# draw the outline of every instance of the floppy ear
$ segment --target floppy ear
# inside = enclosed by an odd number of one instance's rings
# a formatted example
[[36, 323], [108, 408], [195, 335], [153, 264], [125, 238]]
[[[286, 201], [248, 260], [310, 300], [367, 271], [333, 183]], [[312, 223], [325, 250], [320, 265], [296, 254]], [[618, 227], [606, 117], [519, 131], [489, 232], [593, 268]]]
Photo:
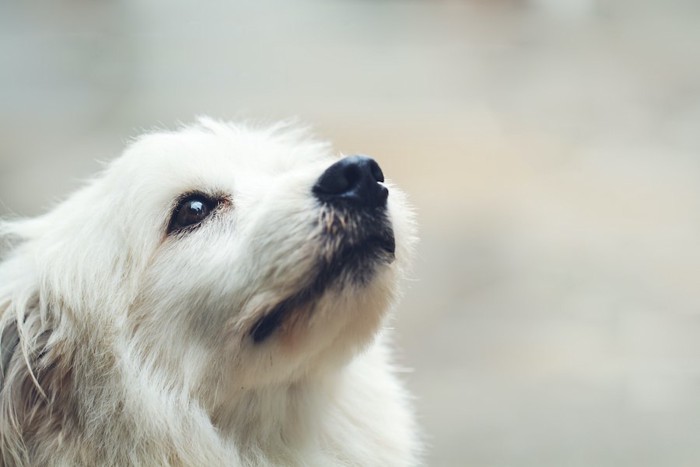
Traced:
[[55, 433], [62, 429], [64, 419], [70, 412], [65, 408], [71, 377], [71, 370], [61, 344], [55, 337], [52, 322], [46, 312], [51, 306], [42, 302], [41, 294], [35, 280], [22, 260], [21, 254], [15, 254], [0, 264], [0, 465], [29, 465], [28, 453], [32, 448], [28, 439], [59, 439], [47, 436], [51, 432]]
[[71, 412], [67, 407], [71, 378], [71, 369], [66, 355], [62, 355], [62, 346], [53, 337], [53, 330], [43, 324], [36, 307], [28, 303], [18, 305], [24, 308], [19, 310], [17, 304], [11, 302], [1, 311], [0, 358], [0, 456], [5, 465], [24, 465], [28, 462], [27, 453], [31, 448], [26, 441], [30, 439], [57, 439], [56, 433], [67, 427], [64, 422]]

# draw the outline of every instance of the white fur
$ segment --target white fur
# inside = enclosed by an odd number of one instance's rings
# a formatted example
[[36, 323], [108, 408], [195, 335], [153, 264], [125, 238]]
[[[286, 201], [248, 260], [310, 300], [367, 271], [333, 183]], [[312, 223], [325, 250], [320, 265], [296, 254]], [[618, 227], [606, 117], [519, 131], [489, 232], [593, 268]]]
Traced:
[[[415, 466], [419, 447], [407, 395], [395, 376], [383, 331], [412, 242], [412, 223], [402, 193], [390, 185], [389, 214], [396, 238], [396, 262], [379, 267], [370, 283], [329, 290], [316, 300], [313, 314], [257, 346], [245, 334], [267, 307], [294, 293], [311, 272], [317, 253], [314, 234], [320, 211], [310, 189], [323, 171], [335, 161], [327, 146], [307, 139], [303, 132], [285, 127], [257, 129], [201, 119], [198, 124], [178, 131], [149, 134], [138, 139], [95, 180], [40, 218], [2, 223], [2, 236], [12, 245], [0, 267], [0, 331], [16, 328], [20, 343], [11, 356], [0, 394], [0, 465], [164, 465]], [[188, 235], [166, 236], [165, 231], [175, 199], [192, 189], [227, 197], [229, 204]], [[9, 330], [3, 337], [3, 346], [12, 345]]]

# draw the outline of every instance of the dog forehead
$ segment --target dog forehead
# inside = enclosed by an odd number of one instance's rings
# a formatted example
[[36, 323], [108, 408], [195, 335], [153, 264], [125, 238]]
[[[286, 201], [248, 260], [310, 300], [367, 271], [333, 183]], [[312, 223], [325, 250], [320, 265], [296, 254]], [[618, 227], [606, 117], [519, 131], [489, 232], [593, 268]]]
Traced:
[[230, 183], [238, 176], [258, 178], [277, 175], [315, 165], [321, 160], [330, 158], [327, 145], [306, 138], [302, 131], [287, 128], [255, 129], [208, 121], [208, 126], [197, 125], [174, 132], [152, 133], [140, 137], [128, 148], [123, 157], [116, 162], [117, 170], [133, 172], [134, 177], [156, 178], [161, 181], [168, 180], [180, 185], [185, 182]]

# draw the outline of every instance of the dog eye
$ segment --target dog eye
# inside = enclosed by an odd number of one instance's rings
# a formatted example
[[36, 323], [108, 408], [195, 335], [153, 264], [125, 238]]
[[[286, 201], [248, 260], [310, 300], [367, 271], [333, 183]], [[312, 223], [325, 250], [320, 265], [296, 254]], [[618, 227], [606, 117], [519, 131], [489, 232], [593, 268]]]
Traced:
[[196, 226], [209, 216], [216, 207], [218, 202], [201, 194], [195, 194], [186, 197], [180, 201], [173, 213], [168, 229], [168, 234], [190, 227]]

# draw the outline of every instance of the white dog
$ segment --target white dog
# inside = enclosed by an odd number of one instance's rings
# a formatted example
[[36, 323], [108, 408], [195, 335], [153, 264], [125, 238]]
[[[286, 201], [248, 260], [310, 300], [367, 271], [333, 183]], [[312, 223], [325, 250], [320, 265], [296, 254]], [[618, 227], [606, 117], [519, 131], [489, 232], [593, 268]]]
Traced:
[[326, 145], [307, 140], [301, 132], [287, 128], [255, 129], [203, 119], [194, 127], [142, 136], [98, 178], [41, 218], [2, 223], [2, 234], [10, 248], [0, 267], [0, 465], [287, 466], [415, 466], [419, 444], [407, 398], [390, 362], [384, 328], [412, 242], [412, 222], [402, 194], [386, 182], [377, 163], [368, 157], [332, 158]]

